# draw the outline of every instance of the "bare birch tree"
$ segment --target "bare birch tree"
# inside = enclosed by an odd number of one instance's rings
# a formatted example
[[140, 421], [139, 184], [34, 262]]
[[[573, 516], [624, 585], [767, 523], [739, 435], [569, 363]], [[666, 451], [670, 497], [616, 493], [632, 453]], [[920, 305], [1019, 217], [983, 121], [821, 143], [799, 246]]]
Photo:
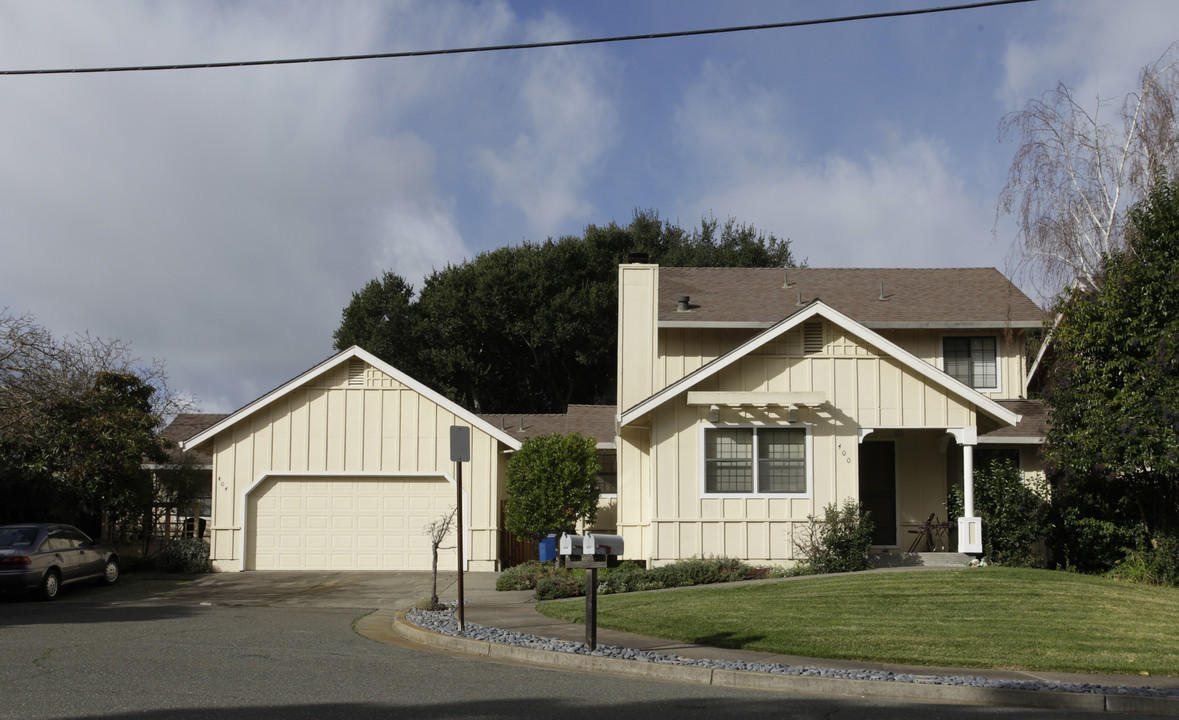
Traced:
[[1125, 97], [1120, 110], [1120, 127], [1102, 114], [1110, 105], [1099, 98], [1090, 113], [1064, 84], [1027, 103], [1024, 109], [1005, 116], [1000, 125], [1001, 137], [1016, 136], [1021, 143], [1014, 157], [1007, 183], [1000, 193], [996, 220], [1007, 214], [1015, 219], [1017, 233], [1008, 255], [1008, 272], [1018, 283], [1032, 285], [1044, 300], [1051, 301], [1068, 283], [1095, 289], [1100, 285], [1102, 259], [1111, 252], [1127, 249], [1125, 226], [1127, 209], [1146, 195], [1158, 173], [1173, 179], [1179, 167], [1179, 42], [1140, 72], [1138, 89]]

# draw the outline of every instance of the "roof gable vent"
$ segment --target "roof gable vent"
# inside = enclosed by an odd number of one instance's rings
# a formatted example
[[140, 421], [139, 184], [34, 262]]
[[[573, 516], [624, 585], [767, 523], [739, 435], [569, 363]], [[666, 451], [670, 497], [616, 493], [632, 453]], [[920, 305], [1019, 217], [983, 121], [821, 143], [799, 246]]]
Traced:
[[359, 358], [354, 358], [349, 361], [348, 368], [348, 375], [347, 386], [363, 386], [365, 383], [365, 362]]
[[803, 348], [804, 354], [816, 354], [821, 353], [824, 349], [825, 344], [824, 339], [824, 324], [820, 321], [804, 322], [803, 329]]

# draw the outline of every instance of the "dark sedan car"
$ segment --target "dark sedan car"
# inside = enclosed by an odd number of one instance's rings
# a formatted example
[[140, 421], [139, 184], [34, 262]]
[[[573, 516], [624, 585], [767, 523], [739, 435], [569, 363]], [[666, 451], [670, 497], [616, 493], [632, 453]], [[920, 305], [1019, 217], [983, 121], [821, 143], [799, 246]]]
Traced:
[[112, 547], [96, 542], [74, 527], [62, 524], [21, 524], [0, 526], [0, 591], [13, 590], [20, 591], [37, 590], [43, 599], [52, 600], [57, 596], [61, 587], [70, 583], [88, 580], [97, 580], [105, 584], [113, 584], [118, 580], [120, 568], [118, 555]]

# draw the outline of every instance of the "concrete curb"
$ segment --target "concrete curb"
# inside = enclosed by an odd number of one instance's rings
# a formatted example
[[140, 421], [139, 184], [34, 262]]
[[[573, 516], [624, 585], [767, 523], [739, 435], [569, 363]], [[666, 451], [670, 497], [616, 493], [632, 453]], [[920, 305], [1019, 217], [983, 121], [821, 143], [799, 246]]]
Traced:
[[1165, 698], [1022, 690], [798, 676], [673, 665], [559, 652], [494, 643], [451, 636], [424, 629], [408, 622], [405, 611], [399, 611], [393, 619], [393, 631], [409, 642], [493, 660], [506, 660], [587, 672], [603, 672], [638, 678], [681, 682], [729, 688], [801, 693], [831, 697], [875, 698], [908, 701], [1098, 712], [1112, 712], [1179, 716], [1179, 698]]

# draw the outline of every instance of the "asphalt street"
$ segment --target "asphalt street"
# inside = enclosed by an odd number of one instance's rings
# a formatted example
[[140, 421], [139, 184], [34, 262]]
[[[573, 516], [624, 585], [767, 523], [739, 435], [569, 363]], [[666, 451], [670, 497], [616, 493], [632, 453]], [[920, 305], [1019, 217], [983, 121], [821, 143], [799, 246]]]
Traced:
[[[823, 698], [795, 694], [747, 691], [571, 672], [426, 651], [390, 639], [381, 643], [356, 634], [354, 624], [375, 608], [353, 607], [364, 592], [317, 593], [314, 586], [275, 589], [265, 596], [234, 595], [232, 574], [221, 585], [187, 585], [175, 580], [128, 578], [117, 588], [76, 588], [54, 604], [0, 598], [0, 718], [18, 720], [49, 718], [496, 718], [710, 718], [730, 716], [788, 718], [1080, 718], [1076, 713]], [[390, 598], [401, 591], [385, 589]]]

